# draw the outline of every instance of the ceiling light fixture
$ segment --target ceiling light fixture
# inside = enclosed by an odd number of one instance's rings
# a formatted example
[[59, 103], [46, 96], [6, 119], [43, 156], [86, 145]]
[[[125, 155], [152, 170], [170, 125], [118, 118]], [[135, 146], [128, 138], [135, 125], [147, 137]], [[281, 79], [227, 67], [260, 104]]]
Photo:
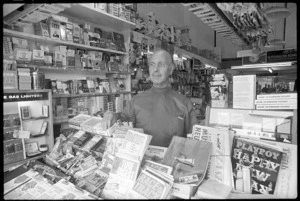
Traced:
[[271, 74], [273, 71], [273, 69], [272, 68], [268, 68], [268, 70]]
[[274, 40], [270, 40], [269, 43], [271, 45], [285, 45], [286, 43], [286, 41], [279, 39], [272, 39]]
[[212, 68], [217, 69], [217, 67], [207, 64], [205, 64], [205, 68]]
[[266, 14], [269, 21], [273, 22], [278, 20], [281, 19], [288, 17], [291, 13], [289, 10], [289, 9], [282, 7], [269, 7], [271, 8], [267, 8], [264, 12]]

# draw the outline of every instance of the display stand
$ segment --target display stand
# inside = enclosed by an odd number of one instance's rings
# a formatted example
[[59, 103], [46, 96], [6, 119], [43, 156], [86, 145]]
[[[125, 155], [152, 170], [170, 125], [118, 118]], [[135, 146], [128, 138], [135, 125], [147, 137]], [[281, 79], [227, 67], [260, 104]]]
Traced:
[[[3, 98], [4, 102], [4, 119], [5, 123], [4, 128], [4, 142], [6, 146], [4, 149], [4, 172], [15, 166], [40, 158], [44, 157], [47, 151], [51, 151], [54, 144], [53, 129], [52, 99], [51, 90], [26, 90], [22, 91], [18, 90], [4, 90]], [[8, 142], [14, 139], [16, 140], [23, 139], [23, 143], [22, 147], [11, 146]], [[47, 150], [43, 150], [39, 147], [42, 145], [47, 145]], [[19, 154], [24, 155], [24, 157], [20, 157]]]

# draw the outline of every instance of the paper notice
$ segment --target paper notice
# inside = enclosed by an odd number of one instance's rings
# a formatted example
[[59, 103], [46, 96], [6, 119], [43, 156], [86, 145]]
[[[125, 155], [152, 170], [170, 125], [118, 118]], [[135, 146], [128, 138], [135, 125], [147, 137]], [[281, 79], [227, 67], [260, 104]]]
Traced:
[[224, 125], [228, 126], [229, 124], [229, 113], [224, 113], [220, 112], [219, 114], [218, 112], [218, 124]]
[[275, 132], [275, 119], [273, 118], [262, 118], [262, 131], [269, 132]]

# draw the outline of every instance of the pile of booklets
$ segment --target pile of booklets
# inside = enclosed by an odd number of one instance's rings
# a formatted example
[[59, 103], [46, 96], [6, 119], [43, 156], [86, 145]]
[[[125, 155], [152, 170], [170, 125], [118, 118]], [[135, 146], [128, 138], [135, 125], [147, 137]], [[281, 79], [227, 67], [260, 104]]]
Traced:
[[107, 144], [106, 151], [105, 155], [111, 159], [110, 170], [109, 177], [104, 188], [102, 192], [101, 197], [105, 199], [120, 199], [129, 198], [129, 192], [133, 187], [135, 183], [141, 166], [141, 162], [151, 140], [152, 136], [136, 131], [132, 130], [128, 130], [124, 138], [110, 138]]
[[[96, 199], [96, 197], [90, 193], [84, 190], [80, 190], [73, 184], [65, 179], [61, 179], [57, 181], [57, 182], [53, 184], [38, 172], [32, 169], [20, 175], [15, 178], [4, 184], [4, 200], [15, 199], [25, 200], [43, 199], [47, 200], [48, 199], [80, 199], [89, 200]], [[49, 174], [49, 172], [46, 173]]]
[[133, 187], [129, 193], [129, 197], [133, 199], [165, 199], [169, 197], [173, 184], [174, 179], [172, 175], [171, 174], [173, 168], [162, 164], [147, 160], [146, 160], [142, 170], [137, 179]]

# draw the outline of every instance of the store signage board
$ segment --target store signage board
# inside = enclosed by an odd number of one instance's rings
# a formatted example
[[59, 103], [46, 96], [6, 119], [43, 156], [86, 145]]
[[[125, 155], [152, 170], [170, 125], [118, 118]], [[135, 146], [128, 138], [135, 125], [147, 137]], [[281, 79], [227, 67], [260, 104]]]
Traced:
[[3, 101], [6, 102], [11, 102], [28, 101], [44, 100], [48, 100], [48, 92], [17, 92], [13, 93], [5, 93], [3, 96]]
[[269, 63], [280, 62], [297, 61], [297, 50], [295, 49], [291, 49], [287, 50], [281, 50], [271, 51], [267, 52], [267, 62]]

